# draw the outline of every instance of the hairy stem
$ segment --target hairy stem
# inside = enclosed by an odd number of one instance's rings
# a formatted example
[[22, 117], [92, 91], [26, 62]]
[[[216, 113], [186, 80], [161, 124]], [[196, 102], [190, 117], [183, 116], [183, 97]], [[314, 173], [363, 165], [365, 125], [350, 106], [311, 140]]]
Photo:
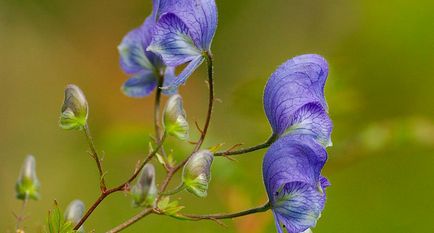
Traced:
[[133, 217], [124, 222], [123, 223], [108, 231], [105, 233], [116, 233], [121, 231], [133, 224], [135, 223], [144, 217], [152, 213], [154, 211], [151, 209], [145, 209]]
[[226, 219], [230, 219], [244, 216], [261, 212], [265, 212], [271, 208], [271, 206], [270, 202], [268, 202], [262, 206], [255, 208], [250, 209], [239, 212], [226, 214], [218, 214], [200, 215], [196, 215], [186, 214], [180, 215], [182, 219], [184, 216], [186, 220], [198, 221], [203, 220], [211, 220]]
[[131, 177], [126, 181], [119, 185], [113, 188], [102, 191], [100, 195], [96, 201], [94, 203], [86, 212], [79, 222], [74, 228], [74, 230], [78, 230], [93, 212], [100, 204], [104, 199], [113, 193], [126, 190], [131, 182], [138, 176], [140, 172], [143, 168], [157, 153], [160, 149], [164, 142], [166, 137], [166, 133], [163, 133], [162, 139], [155, 149], [151, 152], [148, 155], [145, 159], [135, 171]]
[[231, 150], [219, 152], [217, 152], [213, 155], [215, 156], [223, 156], [238, 155], [247, 153], [262, 149], [269, 147], [277, 138], [277, 135], [274, 134], [270, 136], [264, 143], [250, 147], [237, 150]]
[[84, 132], [91, 151], [91, 155], [95, 161], [98, 169], [100, 180], [100, 188], [103, 193], [107, 188], [106, 187], [104, 176], [104, 172], [103, 170], [101, 161], [99, 157], [91, 135], [90, 130], [88, 125], [87, 123], [84, 127]]
[[25, 209], [26, 209], [29, 198], [28, 199], [28, 195], [27, 192], [22, 203], [21, 209], [19, 215], [15, 217], [17, 218], [16, 229], [17, 233], [20, 228], [21, 226], [21, 224], [23, 221], [25, 217]]

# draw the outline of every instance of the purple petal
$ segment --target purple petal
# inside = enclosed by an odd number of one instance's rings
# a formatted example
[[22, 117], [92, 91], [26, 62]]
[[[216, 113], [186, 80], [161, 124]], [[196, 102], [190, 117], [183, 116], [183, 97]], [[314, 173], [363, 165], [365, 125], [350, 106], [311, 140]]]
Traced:
[[308, 103], [296, 111], [295, 111], [289, 121], [289, 125], [290, 127], [286, 130], [286, 134], [297, 135], [302, 137], [306, 136], [310, 136], [312, 137], [325, 147], [332, 145], [330, 137], [332, 129], [332, 124], [331, 120], [327, 114], [319, 103]]
[[[322, 189], [318, 188], [321, 183], [321, 178], [320, 173], [327, 159], [327, 154], [324, 148], [311, 137], [306, 137], [302, 138], [291, 135], [287, 135], [277, 140], [269, 149], [264, 157], [263, 166], [263, 178], [267, 193], [272, 206], [272, 209], [276, 217], [276, 225], [280, 226], [282, 223], [287, 228], [288, 232], [301, 232], [310, 227], [314, 226], [324, 206], [325, 198], [325, 194]], [[282, 230], [278, 228], [280, 233]]]
[[142, 97], [147, 96], [156, 88], [157, 84], [157, 80], [153, 72], [143, 71], [128, 79], [122, 86], [122, 92], [123, 90], [124, 94], [130, 97]]
[[177, 89], [180, 85], [184, 84], [190, 75], [203, 63], [204, 59], [204, 57], [202, 56], [198, 56], [185, 67], [184, 69], [175, 79], [169, 86], [166, 86], [163, 88], [168, 89]]
[[118, 48], [120, 56], [120, 63], [122, 68], [126, 73], [133, 74], [139, 72], [143, 70], [147, 70], [152, 71], [157, 67], [161, 66], [161, 61], [158, 56], [150, 52], [147, 52], [146, 49], [151, 41], [152, 34], [152, 30], [154, 26], [153, 20], [149, 16], [143, 24], [139, 27], [129, 32], [123, 39]]
[[[163, 87], [172, 86], [175, 80], [176, 80], [175, 69], [174, 67], [167, 67], [165, 73], [164, 82]], [[172, 95], [177, 93], [178, 92], [177, 88], [162, 88], [162, 93], [166, 95]]]
[[322, 192], [325, 193], [320, 201], [321, 207], [323, 209], [325, 205], [326, 199], [326, 195], [325, 195], [327, 186], [328, 187], [332, 185], [331, 184], [328, 180], [328, 179], [322, 176], [320, 176], [320, 180], [318, 185], [318, 189]]
[[303, 106], [308, 103], [316, 102], [320, 104], [325, 111], [327, 111], [327, 105], [324, 96], [324, 87], [328, 72], [328, 66], [326, 61], [319, 55], [308, 54], [295, 57], [282, 64], [272, 75], [268, 81], [264, 93], [264, 108], [268, 119], [275, 133], [279, 135], [283, 133], [290, 125], [290, 121], [294, 113]]
[[208, 51], [210, 48], [212, 40], [215, 34], [218, 19], [217, 18], [217, 8], [214, 0], [167, 0], [163, 11], [167, 12], [171, 12], [175, 14], [187, 25], [190, 30], [192, 38], [201, 49], [202, 50]]
[[273, 211], [276, 217], [275, 221], [278, 226], [286, 229], [288, 233], [299, 233], [304, 231], [311, 227], [315, 226], [323, 208], [321, 201], [325, 195], [319, 191], [316, 187], [306, 183], [300, 182], [292, 182], [284, 185], [281, 191], [276, 196], [276, 201], [273, 205]]
[[192, 39], [187, 26], [179, 17], [171, 13], [165, 13], [159, 20], [155, 27], [152, 41], [147, 50], [160, 55], [166, 65], [171, 66], [177, 66], [190, 61], [196, 57], [201, 55], [203, 53], [197, 47]]
[[205, 60], [203, 56], [198, 56], [187, 65], [184, 69], [178, 76], [172, 86], [177, 87], [185, 83], [187, 79], [203, 62]]
[[324, 148], [313, 139], [311, 138], [300, 138], [289, 135], [279, 139], [270, 147], [265, 156], [263, 162], [263, 177], [267, 192], [272, 202], [273, 198], [272, 194], [285, 184], [292, 182], [304, 182], [316, 186], [319, 181], [320, 173], [327, 159], [327, 153]]

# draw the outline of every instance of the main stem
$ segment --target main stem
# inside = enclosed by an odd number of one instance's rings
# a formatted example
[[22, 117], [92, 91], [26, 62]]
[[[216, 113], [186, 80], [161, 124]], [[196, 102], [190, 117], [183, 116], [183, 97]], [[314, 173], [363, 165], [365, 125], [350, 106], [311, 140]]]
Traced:
[[247, 153], [262, 149], [269, 147], [277, 138], [277, 135], [273, 134], [263, 143], [258, 145], [238, 150], [233, 150], [218, 152], [215, 153], [214, 156], [223, 156], [238, 155]]
[[96, 163], [98, 169], [100, 180], [100, 188], [103, 193], [107, 188], [106, 187], [104, 176], [104, 174], [100, 158], [99, 157], [91, 135], [89, 127], [87, 123], [86, 124], [84, 127], [84, 130], [86, 138], [88, 142], [89, 146], [91, 150], [91, 155], [94, 159]]
[[219, 214], [199, 215], [195, 215], [185, 214], [181, 216], [186, 217], [186, 220], [198, 221], [201, 220], [211, 220], [226, 219], [230, 219], [244, 216], [261, 212], [265, 212], [271, 208], [271, 206], [270, 202], [267, 202], [266, 204], [260, 207], [250, 209], [235, 213], [225, 214]]
[[163, 133], [162, 139], [155, 149], [151, 152], [148, 155], [145, 159], [135, 171], [131, 177], [126, 181], [119, 185], [113, 188], [102, 191], [100, 195], [96, 201], [94, 203], [87, 211], [76, 226], [75, 225], [74, 230], [78, 230], [93, 212], [100, 204], [104, 199], [113, 193], [125, 190], [126, 187], [138, 176], [140, 172], [143, 168], [156, 154], [160, 149], [164, 142], [166, 137], [166, 133]]

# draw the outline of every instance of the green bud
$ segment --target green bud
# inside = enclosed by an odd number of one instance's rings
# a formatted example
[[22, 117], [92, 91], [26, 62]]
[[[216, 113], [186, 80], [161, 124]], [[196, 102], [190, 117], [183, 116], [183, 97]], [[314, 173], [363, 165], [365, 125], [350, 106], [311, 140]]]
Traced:
[[155, 167], [151, 164], [146, 164], [139, 175], [137, 182], [131, 189], [131, 193], [133, 197], [133, 207], [148, 206], [153, 206], [158, 192], [155, 182]]
[[[65, 220], [68, 221], [74, 225], [74, 226], [79, 223], [79, 222], [83, 216], [85, 211], [85, 207], [84, 203], [80, 200], [75, 200], [71, 202], [66, 209], [64, 216]], [[84, 229], [82, 225], [78, 230], [79, 233], [84, 232]]]
[[179, 94], [177, 94], [170, 97], [166, 104], [164, 111], [164, 117], [163, 124], [164, 128], [168, 134], [176, 137], [181, 140], [187, 140], [189, 136], [189, 126], [186, 117], [186, 113], [183, 107], [183, 103], [182, 98]]
[[211, 177], [210, 170], [214, 157], [212, 153], [208, 150], [203, 150], [193, 154], [190, 158], [185, 165], [183, 169], [182, 179], [185, 186], [188, 191], [194, 194], [199, 197], [206, 197], [207, 195], [208, 184], [209, 184]]
[[63, 105], [62, 105], [60, 121], [60, 127], [67, 130], [75, 129], [76, 130], [81, 130], [86, 124], [88, 116], [88, 104], [84, 94], [78, 86], [71, 84], [66, 87], [65, 92], [65, 97]]
[[38, 200], [40, 196], [39, 192], [40, 184], [38, 179], [36, 175], [36, 164], [35, 159], [32, 155], [28, 155], [25, 160], [20, 172], [19, 177], [16, 183], [16, 197], [22, 200], [29, 199]]

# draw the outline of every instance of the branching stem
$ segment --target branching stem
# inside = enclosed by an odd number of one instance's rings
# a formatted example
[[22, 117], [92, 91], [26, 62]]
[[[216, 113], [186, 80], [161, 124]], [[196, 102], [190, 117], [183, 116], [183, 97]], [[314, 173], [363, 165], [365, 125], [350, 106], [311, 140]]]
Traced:
[[79, 222], [74, 228], [74, 230], [78, 230], [93, 212], [100, 204], [104, 199], [113, 193], [121, 191], [124, 191], [133, 180], [138, 176], [140, 172], [143, 168], [157, 153], [160, 149], [164, 142], [166, 137], [166, 133], [163, 133], [162, 139], [155, 149], [151, 152], [148, 155], [145, 159], [135, 171], [131, 177], [126, 181], [119, 185], [113, 188], [102, 191], [100, 195], [96, 201], [94, 203], [87, 211]]
[[255, 146], [250, 147], [237, 150], [229, 150], [215, 153], [214, 156], [223, 156], [238, 155], [245, 154], [251, 152], [269, 147], [277, 138], [278, 137], [274, 134], [273, 133], [265, 142]]
[[255, 208], [250, 209], [239, 212], [226, 214], [219, 214], [199, 215], [185, 214], [181, 214], [180, 217], [185, 217], [185, 220], [197, 221], [204, 220], [212, 220], [227, 219], [231, 219], [244, 216], [261, 212], [265, 212], [271, 208], [271, 206], [270, 202], [268, 202], [262, 206]]
[[151, 209], [145, 209], [133, 217], [124, 222], [116, 227], [106, 232], [107, 233], [116, 233], [121, 231], [145, 217], [153, 212], [153, 210]]

